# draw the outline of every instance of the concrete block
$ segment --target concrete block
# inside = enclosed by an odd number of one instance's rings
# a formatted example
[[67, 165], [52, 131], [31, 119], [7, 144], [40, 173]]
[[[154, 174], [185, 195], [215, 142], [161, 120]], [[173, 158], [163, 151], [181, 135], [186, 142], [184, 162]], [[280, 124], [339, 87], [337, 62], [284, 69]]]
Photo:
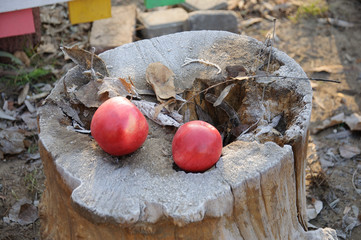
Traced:
[[150, 12], [143, 12], [138, 15], [139, 21], [144, 25], [144, 29], [141, 32], [145, 38], [151, 38], [163, 35], [179, 32], [187, 30], [187, 25], [188, 13], [184, 9], [180, 8], [171, 8], [173, 9], [168, 9]]
[[192, 12], [190, 11], [205, 10], [227, 10], [228, 4], [227, 5], [227, 0], [186, 0], [182, 5], [186, 10]]
[[112, 12], [112, 17], [110, 18], [94, 21], [93, 24], [90, 36], [90, 45], [96, 48], [97, 53], [120, 46], [127, 43], [131, 43], [133, 40], [135, 32], [136, 16], [136, 5], [128, 5], [126, 6], [113, 6], [111, 10]]
[[222, 10], [205, 10], [201, 11], [197, 11], [190, 13], [188, 18], [189, 24], [189, 30], [193, 31], [196, 30], [222, 30], [231, 32], [238, 33], [238, 24], [237, 17], [236, 13], [232, 11]]

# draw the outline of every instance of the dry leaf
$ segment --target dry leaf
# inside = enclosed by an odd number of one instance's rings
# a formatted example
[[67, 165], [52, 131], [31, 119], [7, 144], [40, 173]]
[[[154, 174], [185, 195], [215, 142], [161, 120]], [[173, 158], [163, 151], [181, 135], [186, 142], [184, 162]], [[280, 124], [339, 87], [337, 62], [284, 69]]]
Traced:
[[159, 113], [157, 117], [155, 117], [155, 108], [157, 107], [157, 103], [150, 102], [143, 100], [134, 100], [132, 101], [144, 115], [158, 124], [164, 126], [169, 126], [180, 127], [181, 123], [176, 120], [170, 116], [161, 112]]
[[35, 113], [26, 112], [21, 115], [21, 119], [24, 121], [27, 126], [28, 130], [36, 130], [37, 128], [37, 114]]
[[246, 76], [247, 74], [247, 70], [241, 65], [232, 65], [230, 66], [226, 66], [226, 68], [227, 76], [230, 77], [234, 78], [240, 76]]
[[313, 134], [314, 134], [329, 127], [331, 127], [344, 122], [345, 118], [345, 117], [344, 113], [342, 113], [335, 115], [328, 119], [326, 119], [316, 126], [311, 130]]
[[[75, 63], [85, 70], [89, 70], [93, 67], [94, 71], [99, 73], [103, 76], [109, 76], [108, 69], [107, 71], [106, 65], [103, 60], [99, 57], [97, 55], [85, 50], [81, 49], [77, 46], [71, 47], [67, 47], [63, 46], [65, 47], [61, 47], [61, 50], [71, 58], [74, 63]], [[93, 55], [93, 66], [91, 66], [91, 61]]]
[[361, 131], [361, 116], [359, 114], [355, 113], [351, 114], [350, 116], [346, 117], [345, 122], [352, 131]]
[[307, 206], [306, 212], [308, 217], [308, 220], [311, 220], [317, 217], [318, 213], [319, 214], [323, 207], [323, 202], [319, 200], [315, 199], [312, 199], [312, 204]]
[[122, 78], [111, 78], [108, 77], [104, 78], [101, 84], [98, 88], [99, 89], [98, 94], [100, 96], [106, 93], [110, 99], [111, 97], [121, 96], [125, 97], [129, 96], [133, 97], [137, 97], [138, 95], [134, 86], [131, 82], [129, 82]]
[[8, 219], [15, 222], [19, 223], [21, 225], [26, 225], [30, 224], [34, 222], [38, 219], [38, 213], [37, 208], [33, 205], [31, 200], [24, 198], [22, 198], [17, 202], [13, 205], [9, 212], [9, 216]]
[[25, 100], [27, 95], [28, 95], [30, 85], [29, 87], [29, 83], [27, 83], [23, 88], [21, 92], [18, 97], [17, 101], [18, 105], [21, 105], [24, 101]]
[[27, 67], [31, 66], [30, 65], [30, 60], [26, 53], [23, 51], [16, 51], [14, 54], [14, 56], [21, 60], [25, 65]]
[[67, 91], [69, 92], [73, 92], [76, 98], [77, 99], [87, 107], [89, 108], [94, 107], [99, 107], [102, 102], [97, 98], [98, 94], [98, 87], [99, 87], [101, 83], [97, 81], [89, 81], [88, 83], [82, 86], [77, 90], [75, 90], [77, 86], [74, 85], [72, 88], [68, 88]]
[[174, 83], [174, 74], [172, 70], [171, 70], [160, 62], [156, 62], [148, 65], [148, 67], [146, 71], [146, 80], [152, 87], [154, 91], [159, 102], [162, 102], [170, 98], [175, 98], [176, 94]]
[[36, 112], [36, 108], [29, 102], [31, 101], [25, 100], [24, 102], [26, 106], [30, 113], [35, 113]]
[[234, 83], [232, 84], [231, 84], [224, 88], [219, 96], [215, 102], [214, 102], [213, 106], [215, 107], [219, 105], [223, 102], [224, 98], [226, 98], [230, 91], [235, 85], [235, 83]]
[[17, 119], [15, 118], [14, 117], [7, 114], [2, 110], [0, 108], [0, 118], [3, 119], [9, 120], [13, 121]]
[[339, 147], [340, 155], [344, 158], [349, 159], [361, 153], [361, 150], [356, 146], [346, 145], [344, 145]]
[[1, 151], [5, 154], [16, 154], [20, 153], [25, 150], [24, 140], [25, 140], [24, 134], [20, 133], [19, 129], [14, 128], [10, 128], [8, 129], [4, 129], [0, 130], [0, 151]]

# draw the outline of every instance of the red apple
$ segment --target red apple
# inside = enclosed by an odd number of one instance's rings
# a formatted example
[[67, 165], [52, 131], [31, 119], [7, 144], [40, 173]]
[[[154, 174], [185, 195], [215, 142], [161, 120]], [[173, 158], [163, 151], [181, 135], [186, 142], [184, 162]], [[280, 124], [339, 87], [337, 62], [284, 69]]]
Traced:
[[213, 166], [219, 159], [222, 151], [222, 139], [217, 129], [213, 126], [203, 121], [196, 120], [198, 121], [191, 121], [181, 126], [177, 131], [173, 139], [172, 148], [173, 159], [177, 166], [186, 171], [195, 172], [201, 172], [206, 170]]
[[98, 108], [93, 116], [91, 123], [91, 134], [102, 149], [109, 154], [117, 156], [125, 155], [133, 152], [139, 148], [143, 144], [147, 137], [149, 128], [148, 124], [144, 116], [136, 106], [127, 99], [123, 97], [114, 97], [107, 100]]

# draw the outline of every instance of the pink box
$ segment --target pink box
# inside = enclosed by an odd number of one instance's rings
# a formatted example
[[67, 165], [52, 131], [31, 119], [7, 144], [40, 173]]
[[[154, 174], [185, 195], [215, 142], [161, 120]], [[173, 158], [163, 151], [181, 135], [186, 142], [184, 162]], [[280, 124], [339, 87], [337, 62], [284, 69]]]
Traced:
[[0, 38], [34, 33], [35, 31], [34, 21], [33, 16], [32, 9], [22, 9], [24, 10], [19, 10], [15, 11], [0, 13]]

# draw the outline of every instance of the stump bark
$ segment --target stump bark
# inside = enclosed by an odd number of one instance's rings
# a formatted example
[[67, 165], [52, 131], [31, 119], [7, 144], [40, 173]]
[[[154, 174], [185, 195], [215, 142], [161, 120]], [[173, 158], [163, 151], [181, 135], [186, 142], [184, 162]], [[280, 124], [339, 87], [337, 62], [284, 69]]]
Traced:
[[[111, 76], [132, 79], [138, 89], [150, 89], [145, 80], [145, 70], [150, 63], [161, 62], [175, 72], [175, 87], [180, 91], [209, 86], [220, 81], [224, 81], [230, 73], [225, 70], [232, 66], [243, 66], [248, 73], [261, 70], [271, 51], [272, 60], [270, 68], [273, 75], [291, 76], [288, 78], [257, 78], [237, 83], [225, 100], [236, 110], [243, 127], [251, 127], [251, 131], [246, 132], [223, 148], [222, 155], [216, 166], [203, 173], [188, 173], [174, 169], [171, 154], [171, 144], [175, 129], [162, 127], [149, 120], [150, 132], [144, 145], [133, 154], [118, 159], [103, 152], [90, 136], [72, 131], [71, 122], [74, 118], [88, 126], [92, 115], [96, 108], [88, 108], [78, 102], [64, 86], [78, 90], [89, 81], [79, 66], [72, 69], [59, 81], [47, 99], [47, 103], [39, 110], [39, 146], [47, 181], [40, 208], [42, 239], [337, 239], [335, 231], [330, 229], [307, 230], [305, 183], [304, 179], [309, 122], [311, 111], [312, 92], [309, 81], [293, 79], [292, 77], [307, 77], [300, 66], [285, 54], [249, 37], [218, 31], [200, 31], [179, 33], [125, 45], [105, 52], [99, 56], [110, 66], [109, 71]], [[220, 74], [215, 66], [198, 63], [183, 65], [187, 57], [206, 60], [216, 64], [222, 69]], [[226, 115], [215, 110], [211, 114], [221, 123]], [[218, 94], [223, 88], [214, 88], [213, 93]], [[201, 107], [207, 110], [207, 104], [202, 102]]]

